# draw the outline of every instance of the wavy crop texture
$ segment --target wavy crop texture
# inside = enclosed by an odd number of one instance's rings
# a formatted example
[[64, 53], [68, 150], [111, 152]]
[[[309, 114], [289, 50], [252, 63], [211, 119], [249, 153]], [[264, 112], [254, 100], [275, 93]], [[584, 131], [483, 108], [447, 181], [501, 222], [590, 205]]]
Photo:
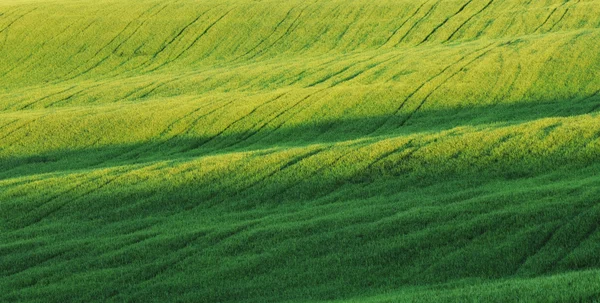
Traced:
[[599, 0], [350, 0], [290, 1], [276, 0], [166, 0], [3, 0], [0, 7], [0, 301], [201, 302], [536, 302], [600, 301], [600, 10]]

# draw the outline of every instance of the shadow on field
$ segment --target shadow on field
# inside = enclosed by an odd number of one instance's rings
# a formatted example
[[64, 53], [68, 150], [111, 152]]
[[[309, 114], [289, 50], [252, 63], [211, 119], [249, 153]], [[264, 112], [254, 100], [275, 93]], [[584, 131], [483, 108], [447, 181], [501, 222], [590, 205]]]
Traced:
[[123, 165], [158, 161], [187, 159], [209, 155], [279, 149], [305, 146], [313, 144], [332, 144], [338, 142], [353, 140], [362, 140], [367, 143], [389, 137], [433, 133], [461, 126], [472, 127], [502, 127], [544, 118], [565, 117], [592, 113], [596, 114], [600, 107], [600, 97], [575, 100], [556, 100], [473, 107], [458, 109], [431, 109], [425, 108], [413, 113], [403, 113], [393, 116], [383, 116], [321, 121], [290, 126], [286, 125], [275, 127], [266, 126], [233, 133], [222, 130], [212, 137], [197, 137], [183, 136], [167, 138], [157, 138], [151, 141], [130, 144], [101, 146], [88, 148], [57, 150], [30, 156], [17, 156], [0, 159], [0, 180], [35, 174], [83, 169], [109, 167]]

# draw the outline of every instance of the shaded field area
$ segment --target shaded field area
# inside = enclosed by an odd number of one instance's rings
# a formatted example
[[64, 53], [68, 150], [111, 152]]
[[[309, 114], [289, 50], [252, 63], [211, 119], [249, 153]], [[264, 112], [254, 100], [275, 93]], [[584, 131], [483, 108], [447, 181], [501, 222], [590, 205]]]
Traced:
[[0, 290], [0, 301], [205, 302], [515, 302], [599, 302], [600, 298], [600, 0], [534, 1], [522, 0], [270, 1], [143, 1], [8, 0], [0, 3]]

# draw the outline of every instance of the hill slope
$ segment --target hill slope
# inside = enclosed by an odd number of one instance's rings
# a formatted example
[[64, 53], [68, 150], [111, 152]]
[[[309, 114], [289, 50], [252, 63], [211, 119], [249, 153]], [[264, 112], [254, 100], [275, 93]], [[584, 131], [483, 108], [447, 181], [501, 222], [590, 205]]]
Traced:
[[209, 302], [338, 301], [600, 301], [600, 203], [600, 1], [458, 0], [328, 1], [143, 1], [10, 0], [0, 3], [0, 276], [0, 301], [205, 301]]

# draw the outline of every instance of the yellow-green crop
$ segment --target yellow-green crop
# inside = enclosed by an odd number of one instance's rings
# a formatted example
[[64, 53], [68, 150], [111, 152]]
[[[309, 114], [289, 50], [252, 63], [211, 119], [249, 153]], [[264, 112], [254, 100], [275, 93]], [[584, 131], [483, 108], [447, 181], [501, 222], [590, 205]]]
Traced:
[[600, 298], [600, 0], [310, 0], [136, 0], [5, 0], [0, 2], [0, 301], [199, 302], [595, 302]]

